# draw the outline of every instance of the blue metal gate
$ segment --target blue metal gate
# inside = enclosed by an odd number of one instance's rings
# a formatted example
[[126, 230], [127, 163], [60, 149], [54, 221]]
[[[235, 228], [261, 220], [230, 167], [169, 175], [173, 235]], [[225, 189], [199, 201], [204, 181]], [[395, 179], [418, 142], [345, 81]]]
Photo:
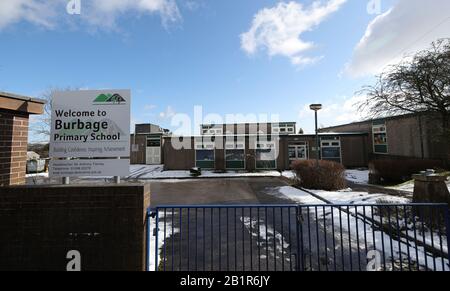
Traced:
[[264, 205], [190, 206], [163, 206], [148, 210], [147, 237], [147, 270], [172, 271], [367, 271], [423, 271], [427, 270], [442, 271], [450, 271], [448, 246], [450, 237], [449, 212], [447, 204], [375, 204], [371, 205]]

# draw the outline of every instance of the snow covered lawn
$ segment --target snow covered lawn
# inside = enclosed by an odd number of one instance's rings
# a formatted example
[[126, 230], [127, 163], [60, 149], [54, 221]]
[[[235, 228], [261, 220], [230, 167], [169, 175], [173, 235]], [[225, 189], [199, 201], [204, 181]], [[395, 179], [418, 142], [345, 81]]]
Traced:
[[[154, 179], [177, 179], [192, 178], [189, 171], [163, 171], [163, 165], [130, 165], [130, 174], [126, 179], [139, 179], [143, 180]], [[202, 174], [195, 178], [222, 178], [245, 177], [279, 177], [283, 176], [289, 178], [294, 178], [295, 176], [292, 171], [285, 171], [281, 173], [278, 171], [265, 171], [251, 172], [253, 173], [242, 171], [228, 171], [224, 173], [217, 173], [213, 171], [209, 170], [202, 170]]]
[[[228, 171], [224, 173], [219, 173], [209, 170], [202, 170], [202, 174], [197, 177], [192, 177], [189, 171], [183, 170], [178, 170], [164, 171], [164, 165], [130, 165], [130, 175], [123, 177], [124, 179], [137, 180], [170, 179], [205, 178], [223, 178], [246, 177], [285, 177], [291, 179], [295, 178], [295, 174], [291, 171], [285, 171], [281, 172], [273, 170], [269, 171], [248, 172], [242, 171]], [[84, 180], [95, 180], [112, 178], [113, 177], [102, 176], [97, 177], [79, 177]], [[48, 178], [48, 173], [40, 173], [38, 174], [31, 174], [25, 176], [28, 178], [39, 177]]]
[[46, 172], [42, 172], [44, 173], [38, 173], [28, 174], [27, 173], [25, 177], [27, 178], [38, 177], [48, 177], [48, 173]]
[[[371, 204], [399, 204], [410, 203], [410, 199], [381, 194], [371, 194], [364, 192], [355, 192], [350, 189], [335, 191], [306, 190], [335, 204], [354, 204], [360, 207], [344, 207], [344, 211], [339, 211], [339, 207], [333, 208], [306, 192], [296, 188], [288, 186], [284, 187], [276, 187], [268, 192], [298, 203], [323, 206], [308, 208], [313, 218], [316, 210], [320, 222], [325, 218], [338, 229], [342, 228], [344, 232], [354, 232], [351, 244], [355, 244], [355, 232], [357, 232], [356, 238], [359, 242], [359, 246], [364, 245], [365, 242], [388, 257], [393, 257], [395, 262], [387, 264], [386, 268], [391, 268], [394, 263], [397, 269], [401, 263], [405, 269], [409, 268], [405, 259], [409, 257], [411, 262], [417, 262], [421, 271], [433, 266], [438, 270], [450, 270], [447, 259], [430, 255], [424, 248], [413, 241], [405, 238], [394, 238], [384, 231], [380, 231], [379, 226], [374, 229], [372, 224], [365, 219], [372, 218], [379, 225], [387, 225], [385, 214], [379, 214], [390, 208], [384, 205], [380, 208], [364, 207], [358, 205]], [[400, 233], [411, 238], [416, 237], [418, 242], [425, 242], [427, 246], [439, 249], [438, 243], [441, 239], [442, 251], [447, 253], [448, 249], [445, 235], [439, 236], [434, 229], [432, 233], [428, 228], [417, 229], [416, 223], [421, 219], [408, 215], [408, 221], [404, 220], [407, 214], [403, 213], [399, 217], [398, 225], [394, 222], [390, 227], [394, 229], [393, 233]], [[387, 211], [403, 211], [403, 207], [399, 207]]]
[[404, 203], [409, 203], [412, 201], [407, 198], [398, 197], [390, 195], [378, 193], [372, 194], [365, 192], [356, 192], [349, 189], [344, 190], [336, 191], [310, 190], [313, 193], [335, 204], [375, 204], [382, 200], [384, 204], [385, 203], [395, 203], [399, 204]]
[[[391, 189], [398, 190], [402, 191], [409, 192], [413, 193], [414, 191], [414, 181], [412, 180], [410, 181], [409, 181], [399, 185], [388, 187], [386, 188]], [[450, 192], [450, 181], [448, 178], [447, 180], [447, 186]]]
[[[337, 191], [309, 190], [308, 191], [334, 204], [375, 204], [382, 200], [385, 203], [395, 203], [399, 204], [412, 202], [407, 198], [397, 197], [385, 194], [370, 194], [366, 192], [355, 192], [350, 189], [343, 190]], [[276, 187], [269, 192], [269, 194], [275, 195], [292, 200], [293, 201], [304, 204], [322, 204], [325, 202], [319, 199], [318, 199], [306, 192], [293, 187], [286, 186], [284, 187]]]
[[368, 175], [369, 175], [369, 171], [367, 170], [346, 170], [345, 173], [346, 180], [347, 180], [353, 183], [358, 184], [367, 185], [369, 180]]

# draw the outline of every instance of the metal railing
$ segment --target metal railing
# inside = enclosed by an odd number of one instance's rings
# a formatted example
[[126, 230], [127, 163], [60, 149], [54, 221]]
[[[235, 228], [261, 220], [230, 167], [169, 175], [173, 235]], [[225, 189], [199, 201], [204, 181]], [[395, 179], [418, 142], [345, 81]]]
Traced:
[[450, 234], [449, 213], [448, 206], [444, 204], [372, 204], [370, 205], [252, 205], [202, 206], [163, 206], [148, 210], [147, 239], [147, 266], [149, 270], [170, 271], [371, 271], [446, 271], [450, 270], [448, 249]]

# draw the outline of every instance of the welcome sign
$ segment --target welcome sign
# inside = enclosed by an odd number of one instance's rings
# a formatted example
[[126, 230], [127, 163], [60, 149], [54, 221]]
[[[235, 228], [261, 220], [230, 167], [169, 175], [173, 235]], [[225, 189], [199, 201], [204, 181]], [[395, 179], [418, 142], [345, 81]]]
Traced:
[[[52, 117], [50, 147], [50, 157], [55, 158], [126, 158], [130, 157], [130, 99], [131, 95], [129, 90], [86, 90], [84, 91], [63, 91], [54, 93], [52, 103]], [[61, 171], [58, 171], [57, 176], [64, 176], [65, 172], [69, 176], [76, 176], [80, 165], [67, 161], [57, 161]], [[93, 163], [91, 169], [86, 168], [86, 162], [82, 166], [83, 170], [80, 174], [92, 173], [100, 175], [105, 174], [101, 169], [103, 165], [110, 165], [103, 159], [104, 164]], [[118, 167], [116, 175], [129, 172], [129, 160], [124, 159], [119, 162], [123, 167]], [[67, 171], [64, 171], [63, 163], [67, 163]]]

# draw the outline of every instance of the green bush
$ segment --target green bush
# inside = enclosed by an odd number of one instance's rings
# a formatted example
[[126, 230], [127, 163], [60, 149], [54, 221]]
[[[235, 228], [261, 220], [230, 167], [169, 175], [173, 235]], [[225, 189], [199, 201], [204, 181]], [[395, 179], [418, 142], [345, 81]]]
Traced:
[[340, 190], [345, 188], [347, 184], [345, 178], [345, 168], [341, 164], [330, 161], [319, 161], [319, 166], [317, 167], [315, 160], [302, 160], [300, 161], [296, 161], [291, 164], [291, 168], [296, 174], [299, 186], [309, 189], [332, 191]]
[[443, 162], [439, 160], [417, 159], [382, 159], [378, 160], [374, 160], [369, 163], [370, 173], [377, 176], [385, 183], [399, 183], [411, 180], [413, 174], [419, 173], [428, 169], [433, 169], [438, 170], [443, 168]]

